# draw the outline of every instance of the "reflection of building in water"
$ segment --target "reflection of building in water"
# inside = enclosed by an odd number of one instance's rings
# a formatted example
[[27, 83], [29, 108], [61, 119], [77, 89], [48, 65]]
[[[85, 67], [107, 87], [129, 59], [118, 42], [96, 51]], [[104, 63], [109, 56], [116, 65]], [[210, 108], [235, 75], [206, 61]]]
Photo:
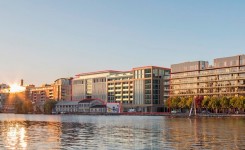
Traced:
[[230, 118], [193, 118], [189, 119], [181, 118], [175, 118], [173, 119], [169, 119], [164, 122], [165, 126], [165, 130], [162, 131], [163, 135], [162, 139], [163, 143], [166, 143], [166, 147], [169, 147], [169, 149], [234, 149], [234, 145], [237, 149], [241, 149], [244, 145], [242, 141], [243, 141], [241, 137], [245, 131], [244, 128], [242, 129], [238, 126], [243, 126], [239, 120], [234, 120]]

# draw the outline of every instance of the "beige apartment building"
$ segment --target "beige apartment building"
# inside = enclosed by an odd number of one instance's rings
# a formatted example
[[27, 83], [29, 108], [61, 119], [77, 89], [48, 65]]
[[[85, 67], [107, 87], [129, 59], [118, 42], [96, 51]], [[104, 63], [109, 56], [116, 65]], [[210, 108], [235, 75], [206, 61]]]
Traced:
[[40, 87], [34, 87], [34, 86], [31, 88], [29, 90], [30, 97], [32, 102], [36, 103], [40, 103], [38, 102], [44, 103], [46, 101], [50, 99], [54, 99], [54, 87], [55, 86], [46, 84]]
[[237, 55], [239, 56], [234, 56], [222, 58], [218, 58], [214, 59], [214, 65], [212, 66], [206, 61], [202, 61], [186, 62], [178, 64], [171, 65], [171, 81], [170, 96], [236, 96], [245, 95], [245, 55]]
[[56, 80], [55, 80], [53, 85], [54, 89], [54, 100], [58, 101], [63, 100], [63, 101], [66, 100], [72, 100], [72, 78], [61, 78]]
[[127, 104], [132, 104], [133, 102], [134, 97], [133, 99], [134, 94], [133, 93], [134, 89], [133, 82], [134, 82], [133, 77], [133, 72], [131, 71], [124, 71], [126, 72], [121, 72], [110, 75], [107, 78], [107, 83], [108, 97], [107, 102], [113, 103], [112, 102]]

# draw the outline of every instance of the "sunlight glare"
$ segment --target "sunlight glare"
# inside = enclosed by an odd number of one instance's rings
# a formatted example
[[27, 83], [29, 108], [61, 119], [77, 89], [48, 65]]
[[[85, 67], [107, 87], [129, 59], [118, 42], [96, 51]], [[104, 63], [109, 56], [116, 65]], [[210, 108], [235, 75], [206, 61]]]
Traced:
[[14, 84], [10, 85], [10, 93], [21, 92], [25, 91], [25, 87], [17, 85], [18, 84]]

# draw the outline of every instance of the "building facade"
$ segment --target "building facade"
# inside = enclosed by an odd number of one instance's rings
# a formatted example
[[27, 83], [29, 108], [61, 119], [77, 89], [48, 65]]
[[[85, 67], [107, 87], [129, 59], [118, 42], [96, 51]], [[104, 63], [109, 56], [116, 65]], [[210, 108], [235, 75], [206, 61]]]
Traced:
[[214, 66], [209, 65], [207, 61], [202, 61], [188, 62], [177, 64], [171, 65], [172, 72], [171, 77], [171, 83], [170, 96], [229, 96], [240, 96], [245, 95], [245, 55], [237, 55], [239, 56], [234, 56], [222, 58], [218, 58], [214, 59]]
[[72, 78], [59, 78], [61, 79], [57, 79], [56, 82], [55, 80], [53, 85], [54, 89], [54, 100], [58, 101], [63, 100], [72, 100]]
[[55, 86], [46, 84], [40, 87], [33, 87], [29, 89], [29, 95], [31, 96], [28, 96], [32, 99], [30, 100], [35, 103], [44, 102], [50, 99], [54, 99], [54, 87]]
[[84, 73], [77, 75], [76, 76], [73, 80], [72, 83], [72, 100], [78, 101], [79, 100], [90, 98], [93, 98], [100, 99], [106, 102], [107, 100], [107, 77], [112, 74], [118, 72], [118, 71], [111, 70], [107, 70], [105, 71], [100, 71], [96, 72]]
[[139, 110], [140, 111], [149, 112], [153, 112], [162, 111], [161, 109], [163, 108], [164, 102], [168, 98], [169, 94], [169, 88], [170, 70], [169, 68], [165, 68], [154, 66], [147, 66], [143, 67], [133, 68], [134, 86], [134, 97], [133, 106]]
[[10, 88], [9, 90], [10, 87], [6, 84], [0, 84], [0, 108], [1, 110], [3, 106], [7, 98], [8, 98], [9, 92]]
[[122, 104], [122, 110], [126, 111], [133, 108], [137, 111], [149, 112], [153, 112], [162, 111], [163, 106], [164, 102], [168, 98], [169, 94], [169, 87], [170, 69], [154, 66], [148, 66], [135, 68], [129, 71], [111, 71], [113, 70], [106, 71], [102, 71], [89, 73], [85, 73], [77, 75], [77, 77], [73, 79], [72, 90], [73, 100], [79, 100], [87, 98], [94, 98], [103, 100], [104, 102], [113, 103], [118, 103]]
[[108, 95], [107, 102], [111, 103], [115, 103], [131, 104], [133, 103], [133, 99], [134, 93], [133, 94], [134, 89], [133, 82], [134, 82], [133, 77], [133, 72], [131, 71], [128, 71], [124, 72], [119, 72], [108, 76], [107, 81], [107, 88], [108, 92], [107, 93]]

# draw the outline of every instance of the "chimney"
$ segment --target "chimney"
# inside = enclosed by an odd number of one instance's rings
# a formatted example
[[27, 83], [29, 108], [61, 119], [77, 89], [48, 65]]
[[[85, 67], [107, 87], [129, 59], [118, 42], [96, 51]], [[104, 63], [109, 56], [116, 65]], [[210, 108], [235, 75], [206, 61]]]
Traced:
[[21, 83], [20, 86], [24, 86], [24, 81], [25, 80], [21, 79]]

